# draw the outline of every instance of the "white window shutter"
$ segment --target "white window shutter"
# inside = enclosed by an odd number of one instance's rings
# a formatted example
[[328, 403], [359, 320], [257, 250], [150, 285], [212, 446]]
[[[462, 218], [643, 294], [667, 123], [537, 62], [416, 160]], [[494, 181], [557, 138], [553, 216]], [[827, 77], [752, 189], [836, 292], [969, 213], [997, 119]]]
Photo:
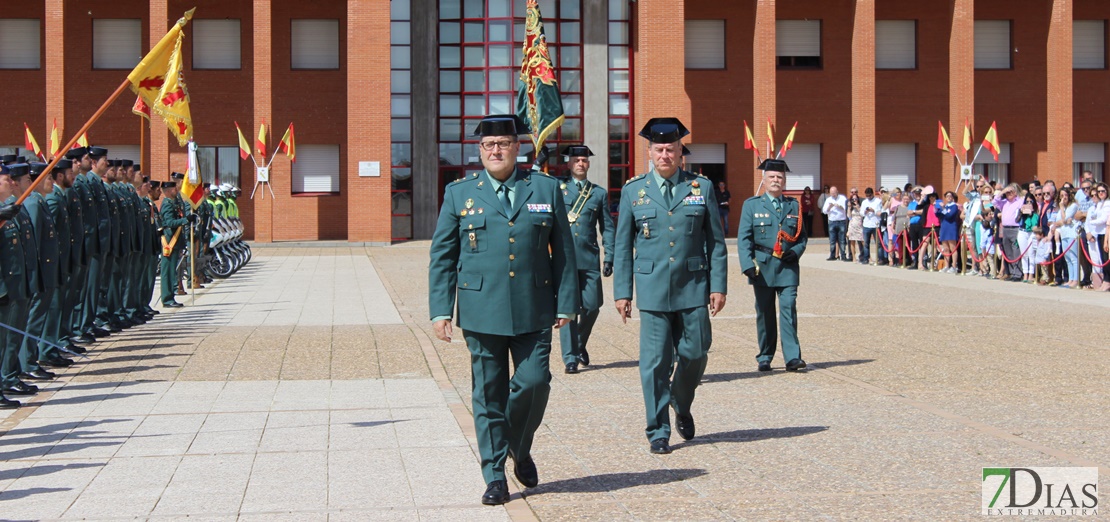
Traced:
[[241, 24], [239, 19], [195, 19], [192, 23], [192, 39], [193, 45], [192, 68], [197, 69], [241, 69]]
[[1073, 146], [1073, 163], [1101, 163], [1105, 162], [1105, 157], [1106, 143], [1075, 143]]
[[142, 24], [140, 19], [93, 19], [93, 69], [133, 69], [142, 57]]
[[799, 57], [821, 56], [820, 33], [820, 20], [777, 20], [776, 25], [776, 56]]
[[896, 187], [900, 189], [907, 183], [916, 183], [916, 143], [902, 143], [900, 144], [878, 144], [876, 148], [876, 169], [879, 187], [884, 187], [891, 190]]
[[685, 158], [688, 165], [693, 164], [697, 164], [701, 165], [708, 164], [725, 164], [726, 160], [725, 153], [726, 149], [724, 144], [690, 144], [686, 146], [690, 149], [691, 154]]
[[725, 69], [725, 20], [686, 20], [685, 25], [685, 68], [690, 69]]
[[[990, 151], [984, 147], [982, 151], [979, 153], [975, 163], [980, 164], [1010, 164], [1010, 157], [1011, 143], [1000, 143], [999, 159], [996, 161]], [[973, 142], [973, 150], [978, 150], [978, 146]]]
[[875, 56], [877, 69], [912, 69], [916, 67], [916, 22], [912, 20], [877, 20], [875, 27]]
[[296, 69], [339, 69], [339, 21], [332, 19], [298, 19], [292, 20], [291, 47], [291, 68]]
[[1011, 47], [1010, 42], [1011, 22], [1007, 20], [975, 20], [974, 25], [974, 57], [976, 69], [1011, 69]]
[[41, 52], [40, 19], [0, 19], [0, 69], [39, 69], [41, 65], [40, 56]]
[[1074, 20], [1073, 25], [1073, 69], [1106, 69], [1105, 59], [1106, 45], [1106, 26], [1104, 20]]
[[791, 172], [786, 174], [786, 185], [785, 190], [792, 191], [801, 191], [807, 186], [816, 191], [820, 189], [821, 155], [821, 144], [814, 144], [794, 143], [791, 149], [787, 153], [785, 160]]
[[297, 193], [340, 193], [340, 150], [338, 145], [297, 145], [297, 161], [292, 164], [292, 192]]

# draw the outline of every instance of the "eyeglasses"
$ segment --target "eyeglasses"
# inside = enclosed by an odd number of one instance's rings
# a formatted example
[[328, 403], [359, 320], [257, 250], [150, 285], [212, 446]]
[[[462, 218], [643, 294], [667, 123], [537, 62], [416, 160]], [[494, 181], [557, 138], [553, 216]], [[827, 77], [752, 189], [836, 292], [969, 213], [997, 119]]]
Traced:
[[481, 142], [480, 145], [481, 148], [486, 151], [493, 151], [497, 149], [506, 150], [511, 146], [513, 142], [508, 140], [502, 140], [498, 141], [489, 141]]
[[1081, 190], [1086, 191], [1091, 189], [1091, 186], [1081, 186]]
[[1098, 188], [1097, 193], [1101, 193], [1103, 194], [1107, 193], [1107, 190], [1105, 189], [1099, 189]]

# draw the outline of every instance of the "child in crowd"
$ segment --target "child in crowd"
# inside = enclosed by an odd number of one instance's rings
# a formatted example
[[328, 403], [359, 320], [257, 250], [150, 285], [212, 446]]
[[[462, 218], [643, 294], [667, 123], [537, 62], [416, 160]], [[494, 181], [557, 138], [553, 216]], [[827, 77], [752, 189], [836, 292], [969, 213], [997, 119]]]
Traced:
[[1049, 279], [1049, 273], [1045, 265], [1041, 264], [1050, 260], [1053, 254], [1052, 249], [1052, 238], [1045, 235], [1043, 229], [1038, 226], [1032, 227], [1033, 242], [1027, 255], [1033, 260], [1036, 273], [1036, 281], [1038, 285], [1043, 285], [1047, 283]]
[[990, 278], [995, 270], [994, 269], [995, 262], [994, 257], [997, 248], [994, 244], [994, 232], [995, 210], [992, 204], [988, 200], [985, 201], [981, 211], [981, 217], [977, 220], [976, 225], [979, 229], [979, 242], [978, 246], [982, 260], [979, 272], [983, 277]]

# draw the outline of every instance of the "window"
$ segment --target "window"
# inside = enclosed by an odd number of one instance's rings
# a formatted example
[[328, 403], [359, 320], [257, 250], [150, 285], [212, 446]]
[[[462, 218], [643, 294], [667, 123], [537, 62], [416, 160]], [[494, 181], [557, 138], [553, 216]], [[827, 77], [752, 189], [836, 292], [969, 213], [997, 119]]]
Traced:
[[93, 69], [133, 69], [142, 57], [142, 24], [140, 19], [93, 19]]
[[620, 200], [620, 192], [625, 183], [633, 174], [631, 170], [631, 140], [633, 136], [631, 130], [631, 83], [632, 65], [630, 11], [630, 3], [625, 0], [609, 0], [608, 9], [608, 90], [609, 94], [608, 123], [608, 180], [610, 207], [610, 212], [615, 214]]
[[340, 151], [338, 145], [299, 145], [297, 152], [297, 162], [292, 164], [292, 193], [331, 193], [336, 194], [340, 192]]
[[141, 163], [141, 151], [139, 145], [104, 145], [102, 146], [108, 150], [107, 158], [112, 160], [123, 159], [127, 159], [137, 163]]
[[291, 42], [291, 69], [339, 69], [339, 20], [330, 19], [296, 19], [292, 21]]
[[1011, 69], [1011, 22], [1007, 20], [975, 20], [974, 25], [974, 60], [976, 69]]
[[241, 69], [241, 64], [241, 24], [239, 19], [220, 20], [212, 19], [198, 19], [193, 21], [192, 33], [193, 50], [192, 65], [193, 69]]
[[1093, 174], [1095, 180], [1100, 181], [1104, 179], [1103, 175], [1105, 163], [1105, 159], [1106, 143], [1075, 143], [1073, 150], [1073, 184], [1078, 187], [1079, 182], [1082, 172], [1089, 171]]
[[989, 180], [996, 181], [1001, 184], [1005, 184], [1009, 183], [1011, 174], [1010, 169], [1011, 143], [1000, 143], [1001, 149], [999, 155], [999, 159], [996, 161], [991, 153], [985, 150], [980, 155], [973, 167], [973, 171], [975, 175], [986, 175]]
[[[412, 224], [413, 216], [412, 139], [412, 106], [411, 85], [407, 81], [392, 87], [391, 102], [391, 227], [393, 240], [407, 240], [413, 237]], [[411, 78], [411, 9], [410, 0], [392, 0], [390, 4], [391, 12], [391, 54], [390, 59], [391, 77], [401, 73], [407, 78]]]
[[896, 187], [900, 188], [909, 183], [916, 184], [916, 144], [912, 143], [903, 144], [878, 144], [876, 150], [876, 163], [877, 183], [879, 187], [885, 187], [889, 189]]
[[33, 151], [26, 149], [21, 146], [11, 145], [13, 146], [4, 146], [0, 145], [0, 155], [7, 155], [14, 154], [18, 156], [22, 156], [28, 159], [34, 158], [34, 154]]
[[1073, 69], [1106, 69], [1105, 57], [1106, 53], [1106, 25], [1104, 20], [1075, 20], [1073, 24]]
[[786, 191], [802, 191], [807, 186], [814, 190], [820, 188], [821, 170], [821, 144], [803, 144], [795, 143], [785, 159], [791, 172], [786, 175]]
[[776, 25], [776, 53], [779, 68], [821, 68], [821, 20], [777, 20]]
[[916, 69], [916, 20], [877, 20], [875, 28], [875, 57], [877, 69]]
[[204, 184], [214, 184], [229, 183], [234, 186], [238, 186], [240, 182], [240, 161], [239, 150], [237, 146], [198, 146], [197, 151], [198, 166], [201, 179]]
[[41, 68], [40, 55], [40, 19], [0, 19], [0, 69], [37, 69]]
[[685, 25], [685, 68], [690, 69], [725, 69], [725, 20], [686, 20]]

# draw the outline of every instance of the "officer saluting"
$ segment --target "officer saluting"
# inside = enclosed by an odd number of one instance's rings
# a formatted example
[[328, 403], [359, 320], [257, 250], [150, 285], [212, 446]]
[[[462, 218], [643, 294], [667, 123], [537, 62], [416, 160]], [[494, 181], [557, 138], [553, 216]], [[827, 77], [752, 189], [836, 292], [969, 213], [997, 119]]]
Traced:
[[[528, 133], [527, 123], [513, 115], [484, 117], [473, 134], [480, 138], [480, 154], [485, 170], [452, 182], [446, 189], [431, 247], [429, 271], [429, 302], [436, 338], [450, 342], [452, 335], [451, 317], [456, 313], [471, 355], [473, 383], [472, 404], [483, 474], [488, 486], [480, 501], [488, 505], [504, 504], [509, 498], [504, 469], [507, 456], [514, 458], [514, 474], [525, 488], [538, 485], [538, 474], [530, 453], [534, 433], [541, 423], [550, 392], [549, 359], [552, 329], [567, 325], [578, 309], [576, 269], [572, 237], [558, 179], [516, 168], [520, 134]], [[510, 355], [515, 371], [509, 379]]]
[[712, 339], [710, 317], [724, 308], [727, 291], [727, 252], [712, 186], [709, 180], [679, 168], [682, 147], [680, 140], [690, 132], [676, 118], [652, 118], [639, 134], [648, 139], [653, 171], [630, 179], [622, 191], [615, 241], [614, 291], [617, 311], [625, 322], [630, 316], [634, 280], [640, 313], [640, 369], [647, 421], [646, 433], [653, 454], [670, 454], [670, 407], [674, 406], [678, 433], [687, 441], [695, 436], [695, 429], [691, 409], [695, 391], [704, 372]]
[[775, 353], [778, 334], [775, 315], [775, 300], [777, 295], [783, 350], [787, 371], [796, 371], [807, 366], [801, 358], [797, 329], [796, 299], [799, 280], [799, 258], [806, 250], [807, 238], [801, 219], [799, 204], [796, 199], [781, 195], [785, 185], [785, 173], [790, 172], [784, 160], [767, 159], [758, 167], [763, 173], [763, 180], [767, 190], [765, 195], [749, 198], [743, 205], [738, 234], [738, 251], [741, 269], [754, 289], [758, 336], [760, 351], [757, 358], [759, 371], [771, 371], [770, 363]]
[[[580, 307], [576, 318], [560, 331], [560, 337], [565, 373], [578, 373], [578, 365], [589, 366], [590, 360], [586, 346], [602, 305], [603, 295], [601, 276], [612, 276], [614, 226], [610, 216], [607, 191], [589, 181], [587, 177], [592, 151], [584, 145], [572, 145], [563, 149], [562, 154], [568, 157], [571, 174], [560, 186], [567, 211], [567, 217], [572, 229], [580, 294]], [[600, 260], [597, 233], [599, 227], [605, 252], [603, 265]], [[599, 265], [604, 266], [599, 273]]]

